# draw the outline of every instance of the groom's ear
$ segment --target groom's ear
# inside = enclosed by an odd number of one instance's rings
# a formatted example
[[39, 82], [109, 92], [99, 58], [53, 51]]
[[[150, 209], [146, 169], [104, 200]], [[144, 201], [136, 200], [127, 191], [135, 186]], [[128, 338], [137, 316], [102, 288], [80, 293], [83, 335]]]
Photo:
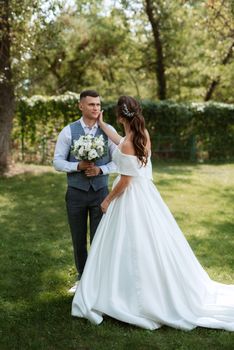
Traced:
[[79, 102], [78, 106], [81, 111], [83, 110], [83, 106], [81, 102]]

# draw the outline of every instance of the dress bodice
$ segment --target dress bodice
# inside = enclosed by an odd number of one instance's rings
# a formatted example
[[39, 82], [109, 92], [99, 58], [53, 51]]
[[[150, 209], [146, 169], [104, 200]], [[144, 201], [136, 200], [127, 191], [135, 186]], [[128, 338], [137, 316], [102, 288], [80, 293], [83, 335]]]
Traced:
[[117, 146], [113, 154], [113, 160], [115, 163], [117, 167], [117, 171], [119, 174], [131, 176], [135, 177], [139, 177], [148, 179], [152, 180], [152, 166], [150, 157], [149, 156], [147, 164], [146, 166], [142, 166], [137, 157], [133, 155], [129, 155], [122, 153], [120, 149]]

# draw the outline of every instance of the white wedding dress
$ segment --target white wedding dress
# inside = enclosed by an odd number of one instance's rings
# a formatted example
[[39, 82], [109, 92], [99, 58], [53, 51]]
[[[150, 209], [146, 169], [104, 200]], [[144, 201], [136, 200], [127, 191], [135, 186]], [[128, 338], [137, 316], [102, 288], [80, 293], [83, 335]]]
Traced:
[[[141, 167], [136, 156], [126, 155], [117, 148], [113, 154], [113, 158], [119, 170], [120, 174], [132, 176], [131, 184], [119, 197], [112, 201], [107, 211], [103, 216], [95, 235], [81, 280], [77, 288], [72, 305], [72, 315], [89, 319], [93, 324], [100, 324], [105, 314], [124, 322], [151, 330], [159, 328], [164, 325], [186, 330], [190, 330], [198, 326], [234, 331], [234, 285], [225, 285], [211, 280], [198, 261], [168, 208], [164, 202], [152, 181], [152, 168], [150, 158], [146, 167]], [[119, 176], [114, 184], [118, 182]]]

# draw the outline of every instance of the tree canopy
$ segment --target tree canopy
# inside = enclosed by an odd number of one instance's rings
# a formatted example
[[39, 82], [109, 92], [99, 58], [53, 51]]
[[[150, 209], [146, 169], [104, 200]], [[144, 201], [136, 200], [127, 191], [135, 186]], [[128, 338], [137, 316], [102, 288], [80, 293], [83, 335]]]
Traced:
[[[29, 96], [36, 94], [59, 94], [69, 90], [76, 92], [87, 87], [94, 87], [100, 90], [102, 95], [107, 99], [112, 99], [122, 93], [127, 93], [141, 98], [156, 99], [170, 99], [178, 101], [191, 100], [195, 101], [212, 100], [233, 103], [233, 96], [229, 93], [233, 79], [234, 70], [233, 55], [234, 34], [233, 15], [233, 1], [182, 1], [168, 0], [109, 1], [107, 6], [104, 1], [64, 1], [51, 1], [50, 11], [55, 15], [48, 15], [44, 17], [40, 16], [33, 29], [25, 32], [25, 37], [30, 45], [24, 47], [24, 61], [19, 64], [21, 75], [18, 80], [19, 93]], [[33, 31], [35, 37], [31, 40]]]
[[156, 0], [138, 0], [134, 1], [122, 0], [85, 0], [0, 0], [0, 170], [6, 168], [15, 102], [15, 97], [40, 95], [58, 95], [68, 91], [77, 92], [89, 88], [97, 88], [106, 101], [115, 100], [121, 94], [130, 94], [140, 99], [157, 100], [192, 101], [197, 102], [213, 100], [219, 102], [234, 103], [234, 96], [230, 93], [234, 79], [234, 62], [233, 58], [234, 38], [234, 2], [230, 0]]

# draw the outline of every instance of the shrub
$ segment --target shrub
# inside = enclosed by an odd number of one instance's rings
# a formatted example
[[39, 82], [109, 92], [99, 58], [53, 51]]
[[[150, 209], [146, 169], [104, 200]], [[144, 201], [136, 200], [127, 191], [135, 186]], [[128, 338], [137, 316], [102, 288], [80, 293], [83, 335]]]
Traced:
[[[219, 103], [176, 103], [172, 101], [162, 101], [158, 102], [148, 101], [141, 101], [144, 116], [146, 121], [146, 125], [151, 135], [153, 156], [160, 158], [168, 158], [188, 160], [204, 159], [215, 160], [230, 160], [234, 158], [233, 154], [234, 146], [234, 105]], [[63, 95], [50, 97], [38, 96], [34, 96], [28, 99], [24, 98], [18, 100], [12, 140], [15, 159], [31, 162], [42, 163], [50, 163], [53, 157], [54, 147], [58, 134], [63, 127], [81, 116], [78, 106], [79, 95], [69, 92]], [[105, 120], [121, 132], [121, 126], [116, 124], [116, 120], [115, 103], [105, 103], [104, 101], [103, 105]]]

